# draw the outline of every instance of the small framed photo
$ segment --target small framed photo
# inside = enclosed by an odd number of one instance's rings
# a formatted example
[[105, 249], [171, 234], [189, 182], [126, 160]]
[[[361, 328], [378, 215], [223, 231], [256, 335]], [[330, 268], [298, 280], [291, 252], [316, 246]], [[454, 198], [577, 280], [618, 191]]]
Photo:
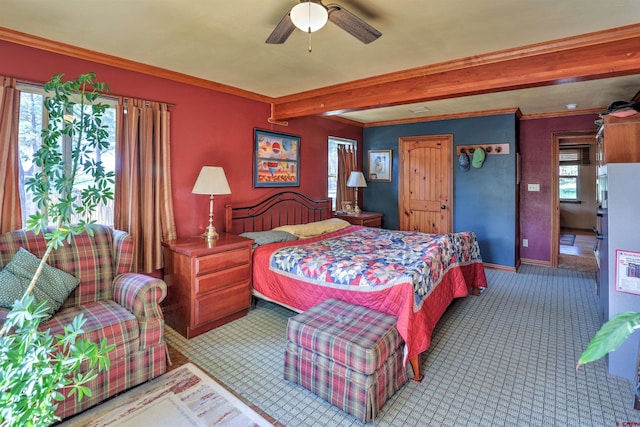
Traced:
[[342, 212], [343, 212], [348, 214], [353, 213], [354, 209], [353, 206], [352, 201], [343, 201], [342, 204]]
[[368, 150], [368, 181], [388, 182], [392, 182], [392, 150]]
[[278, 133], [258, 129], [254, 129], [254, 188], [261, 187], [280, 187], [299, 186], [300, 140], [300, 136]]

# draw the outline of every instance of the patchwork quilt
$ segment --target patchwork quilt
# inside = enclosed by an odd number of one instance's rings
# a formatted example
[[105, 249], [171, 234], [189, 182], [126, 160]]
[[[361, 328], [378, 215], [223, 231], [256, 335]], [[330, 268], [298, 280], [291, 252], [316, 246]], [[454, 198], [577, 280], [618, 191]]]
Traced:
[[419, 308], [425, 299], [438, 284], [449, 267], [460, 262], [466, 262], [481, 259], [477, 241], [471, 232], [439, 235], [362, 227], [356, 229], [349, 233], [308, 243], [299, 242], [294, 246], [277, 249], [270, 257], [270, 269], [274, 272], [311, 283], [331, 287], [358, 287], [360, 291], [376, 291], [402, 283], [411, 283], [413, 287], [415, 309]]

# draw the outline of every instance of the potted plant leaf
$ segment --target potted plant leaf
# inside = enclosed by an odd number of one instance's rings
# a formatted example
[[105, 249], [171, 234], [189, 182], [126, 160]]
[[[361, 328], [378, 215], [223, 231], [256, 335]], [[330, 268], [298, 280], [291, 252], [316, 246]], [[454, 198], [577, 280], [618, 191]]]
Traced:
[[640, 313], [636, 312], [623, 312], [615, 315], [611, 319], [604, 323], [597, 333], [591, 340], [582, 354], [578, 361], [577, 368], [587, 363], [600, 359], [605, 356], [610, 352], [616, 350], [631, 334], [635, 330], [640, 328]]
[[[32, 158], [39, 170], [24, 186], [32, 192], [40, 212], [27, 218], [26, 229], [45, 234], [47, 248], [23, 297], [15, 303], [0, 330], [0, 426], [47, 426], [59, 419], [55, 414], [56, 402], [64, 399], [63, 393], [75, 394], [79, 400], [92, 392], [85, 384], [95, 378], [97, 370], [109, 369], [108, 353], [115, 347], [107, 345], [106, 337], [100, 344], [81, 338], [86, 320], [80, 315], [64, 328], [64, 333], [52, 337], [49, 330], [38, 329], [46, 314], [46, 301], [36, 303], [32, 292], [51, 252], [71, 240], [73, 236], [84, 232], [92, 234], [91, 227], [95, 222], [90, 219], [99, 204], [113, 199], [114, 173], [104, 171], [103, 164], [92, 156], [95, 151], [108, 149], [108, 133], [102, 119], [107, 105], [98, 102], [98, 97], [109, 90], [108, 85], [97, 81], [94, 72], [78, 76], [75, 80], [63, 81], [63, 74], [56, 74], [43, 86], [48, 95], [43, 102], [48, 114], [48, 123], [42, 131], [42, 144]], [[91, 176], [92, 182], [79, 193], [73, 189], [80, 172]], [[62, 152], [61, 139], [67, 137], [72, 143], [71, 156], [65, 157]], [[87, 372], [79, 371], [82, 364], [90, 366]], [[72, 218], [78, 218], [78, 222], [71, 224]]]
[[[601, 327], [590, 341], [578, 361], [576, 369], [585, 364], [601, 359], [609, 353], [619, 348], [624, 342], [636, 329], [640, 329], [640, 312], [622, 312], [615, 315], [605, 323]], [[635, 391], [637, 403], [640, 399], [640, 382], [637, 382]]]

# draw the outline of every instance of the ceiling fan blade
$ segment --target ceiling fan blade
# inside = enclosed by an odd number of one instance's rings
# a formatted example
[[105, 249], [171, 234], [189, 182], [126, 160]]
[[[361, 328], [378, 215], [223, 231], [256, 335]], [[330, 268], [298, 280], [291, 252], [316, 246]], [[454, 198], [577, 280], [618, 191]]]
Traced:
[[358, 17], [337, 4], [331, 4], [326, 6], [329, 14], [329, 20], [333, 23], [361, 41], [366, 44], [373, 42], [383, 34], [378, 30]]
[[269, 36], [266, 41], [267, 44], [280, 44], [284, 43], [296, 28], [290, 18], [290, 12], [287, 12], [277, 25]]

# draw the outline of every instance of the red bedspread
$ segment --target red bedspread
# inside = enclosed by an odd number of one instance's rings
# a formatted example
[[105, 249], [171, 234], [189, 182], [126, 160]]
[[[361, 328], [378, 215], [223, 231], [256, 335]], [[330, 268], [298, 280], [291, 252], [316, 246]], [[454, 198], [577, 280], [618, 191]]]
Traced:
[[[298, 311], [304, 311], [328, 298], [337, 298], [347, 302], [363, 306], [393, 315], [397, 318], [397, 329], [406, 343], [405, 356], [410, 358], [428, 349], [434, 327], [454, 298], [468, 296], [470, 287], [487, 287], [487, 282], [474, 233], [455, 233], [456, 238], [447, 240], [449, 244], [453, 241], [461, 244], [457, 251], [453, 251], [452, 259], [446, 262], [447, 266], [437, 283], [433, 283], [430, 293], [423, 303], [416, 304], [413, 285], [407, 282], [388, 287], [382, 286], [378, 289], [362, 289], [356, 286], [337, 286], [333, 283], [326, 286], [316, 281], [302, 280], [275, 273], [270, 267], [270, 260], [274, 252], [281, 248], [320, 241], [353, 232], [361, 227], [351, 226], [342, 230], [308, 239], [264, 245], [256, 248], [253, 257], [253, 292], [260, 296]], [[474, 252], [461, 246], [463, 244], [475, 248]]]

